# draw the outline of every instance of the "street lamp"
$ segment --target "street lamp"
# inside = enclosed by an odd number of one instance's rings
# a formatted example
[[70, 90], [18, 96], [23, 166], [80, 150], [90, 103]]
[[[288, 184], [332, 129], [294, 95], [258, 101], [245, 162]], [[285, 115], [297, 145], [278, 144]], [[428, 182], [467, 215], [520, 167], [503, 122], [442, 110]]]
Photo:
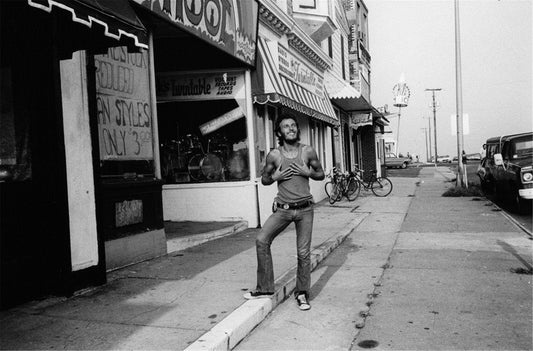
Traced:
[[434, 126], [434, 139], [435, 147], [434, 145], [435, 155], [434, 163], [436, 167], [437, 165], [437, 160], [438, 156], [437, 149], [437, 130], [436, 125], [437, 127], [436, 120], [436, 108], [435, 93], [436, 91], [440, 91], [443, 89], [439, 88], [432, 88], [430, 89], [425, 89], [425, 91], [432, 91], [432, 106], [433, 110]]
[[407, 107], [410, 95], [410, 91], [405, 82], [405, 78], [402, 72], [399, 82], [393, 87], [394, 106], [398, 107], [398, 130], [396, 139], [396, 144], [397, 154], [399, 154], [399, 141], [400, 127], [401, 107]]

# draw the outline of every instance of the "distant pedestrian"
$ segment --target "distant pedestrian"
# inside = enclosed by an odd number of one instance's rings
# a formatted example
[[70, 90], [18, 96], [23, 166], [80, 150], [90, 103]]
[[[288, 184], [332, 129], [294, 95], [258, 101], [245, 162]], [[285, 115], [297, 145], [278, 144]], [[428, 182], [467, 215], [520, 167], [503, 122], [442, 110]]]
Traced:
[[302, 310], [310, 310], [309, 295], [311, 276], [311, 242], [314, 212], [313, 204], [313, 198], [310, 192], [309, 179], [322, 180], [326, 177], [316, 152], [312, 147], [300, 143], [300, 130], [296, 119], [290, 115], [283, 113], [276, 122], [275, 130], [280, 146], [270, 151], [267, 156], [261, 179], [263, 185], [270, 185], [277, 181], [278, 193], [274, 200], [272, 208], [273, 214], [267, 219], [256, 239], [257, 265], [257, 285], [255, 290], [245, 293], [244, 298], [251, 299], [268, 297], [274, 294], [274, 275], [271, 251], [271, 243], [290, 223], [295, 222], [297, 247], [297, 276], [295, 296], [298, 307]]
[[462, 154], [462, 163], [465, 164], [467, 163], [467, 159], [465, 151], [463, 149]]
[[482, 147], [480, 154], [481, 154], [481, 159], [482, 161], [485, 157], [486, 159], [486, 144], [483, 144]]

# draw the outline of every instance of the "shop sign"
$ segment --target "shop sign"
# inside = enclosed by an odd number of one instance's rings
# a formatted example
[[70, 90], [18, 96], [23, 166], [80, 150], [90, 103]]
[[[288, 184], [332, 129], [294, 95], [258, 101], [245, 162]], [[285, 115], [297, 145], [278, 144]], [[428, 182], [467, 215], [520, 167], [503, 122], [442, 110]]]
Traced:
[[161, 73], [156, 76], [157, 96], [157, 101], [184, 101], [207, 100], [238, 99], [245, 99], [244, 78], [243, 73], [228, 72], [226, 73]]
[[354, 129], [367, 125], [372, 125], [372, 114], [369, 113], [361, 114], [352, 113], [350, 116], [350, 127]]
[[399, 107], [406, 107], [408, 104], [409, 99], [410, 95], [410, 91], [407, 85], [403, 82], [397, 84], [393, 87], [394, 105], [394, 106]]
[[199, 0], [133, 0], [177, 26], [225, 51], [250, 65], [254, 65], [255, 59], [257, 28], [258, 6], [257, 1]]
[[202, 124], [199, 128], [202, 134], [205, 135], [213, 132], [228, 124], [241, 118], [246, 116], [245, 115], [241, 107], [238, 107], [206, 123]]
[[361, 92], [361, 79], [360, 74], [359, 63], [355, 60], [351, 60], [349, 61], [350, 75], [350, 83], [354, 88], [360, 92]]
[[151, 103], [150, 99], [148, 54], [145, 49], [138, 53], [128, 53], [126, 47], [109, 48], [107, 54], [95, 55], [96, 77], [96, 94], [98, 125], [100, 148], [100, 160], [148, 160], [153, 159]]
[[286, 49], [278, 43], [278, 69], [280, 74], [286, 77], [312, 93], [322, 98], [324, 97], [324, 84], [323, 77], [317, 73], [304, 63], [293, 55]]

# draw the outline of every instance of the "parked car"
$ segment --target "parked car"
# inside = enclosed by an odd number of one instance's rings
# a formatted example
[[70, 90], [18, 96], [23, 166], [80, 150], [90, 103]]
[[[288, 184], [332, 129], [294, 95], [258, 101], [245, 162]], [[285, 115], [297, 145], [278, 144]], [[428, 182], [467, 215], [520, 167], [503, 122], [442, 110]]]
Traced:
[[479, 153], [473, 153], [471, 154], [467, 154], [466, 157], [467, 160], [477, 160], [477, 161], [481, 160], [481, 154]]
[[[479, 153], [473, 153], [469, 154], [466, 154], [466, 160], [471, 161], [480, 161], [481, 159], [481, 154]], [[452, 160], [452, 162], [458, 162], [458, 157], [456, 156], [454, 156]]]
[[444, 155], [442, 156], [438, 156], [437, 158], [437, 162], [440, 163], [451, 163], [452, 161], [452, 160], [449, 155]]
[[400, 157], [393, 153], [386, 153], [385, 158], [385, 164], [387, 168], [405, 168], [412, 162], [410, 158], [406, 157]]
[[519, 134], [502, 136], [490, 138], [486, 141], [486, 157], [482, 160], [477, 172], [478, 176], [480, 177], [481, 185], [484, 191], [493, 192], [499, 198], [514, 201], [518, 209], [522, 210], [531, 206], [531, 202], [533, 199], [533, 132]]

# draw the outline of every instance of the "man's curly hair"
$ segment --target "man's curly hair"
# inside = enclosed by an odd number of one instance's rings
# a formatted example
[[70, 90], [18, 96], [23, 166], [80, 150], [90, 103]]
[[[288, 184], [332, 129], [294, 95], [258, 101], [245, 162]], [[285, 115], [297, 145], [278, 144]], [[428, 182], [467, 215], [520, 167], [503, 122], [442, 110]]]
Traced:
[[278, 116], [278, 117], [275, 123], [275, 134], [277, 137], [279, 146], [283, 146], [284, 145], [284, 141], [283, 137], [281, 133], [281, 129], [280, 125], [282, 121], [286, 119], [290, 119], [294, 120], [297, 127], [297, 141], [300, 141], [300, 128], [297, 120], [295, 116], [291, 114], [287, 113], [283, 113]]

